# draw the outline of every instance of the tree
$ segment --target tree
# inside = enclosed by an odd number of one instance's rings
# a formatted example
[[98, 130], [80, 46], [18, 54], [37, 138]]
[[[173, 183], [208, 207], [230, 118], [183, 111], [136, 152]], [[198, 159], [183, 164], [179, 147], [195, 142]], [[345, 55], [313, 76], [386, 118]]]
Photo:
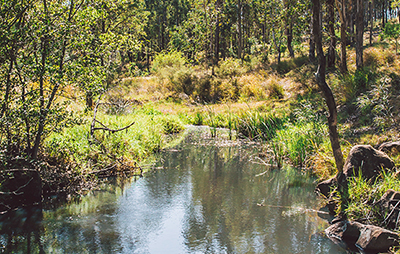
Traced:
[[335, 57], [336, 51], [335, 53], [336, 43], [336, 38], [334, 25], [335, 23], [334, 0], [327, 0], [326, 4], [327, 6], [327, 13], [328, 15], [327, 20], [328, 24], [327, 26], [330, 39], [329, 48], [327, 58], [327, 67], [330, 68], [334, 68], [335, 66]]
[[397, 55], [398, 49], [398, 41], [400, 37], [400, 24], [396, 23], [392, 23], [390, 22], [388, 23], [387, 23], [383, 31], [383, 37], [391, 39], [395, 41], [395, 49]]
[[[66, 109], [68, 101], [64, 96], [64, 91], [67, 86], [78, 87], [89, 90], [103, 87], [111, 77], [110, 72], [121, 67], [123, 51], [132, 50], [141, 29], [134, 31], [135, 23], [131, 17], [133, 12], [127, 14], [126, 7], [131, 11], [137, 7], [135, 0], [129, 1], [113, 1], [109, 6], [96, 1], [85, 0], [55, 1], [42, 0], [38, 1], [26, 0], [28, 1], [11, 1], [0, 7], [1, 19], [0, 51], [4, 60], [0, 62], [0, 76], [2, 93], [0, 129], [0, 133], [6, 133], [6, 137], [0, 136], [1, 146], [6, 148], [6, 152], [11, 156], [20, 155], [33, 159], [37, 159], [44, 138], [51, 133], [72, 122], [71, 114]], [[92, 88], [85, 87], [91, 83]], [[79, 85], [81, 80], [85, 85]], [[109, 17], [106, 13], [113, 13]]]
[[346, 0], [335, 0], [336, 5], [338, 10], [341, 24], [340, 28], [341, 46], [341, 62], [340, 69], [343, 74], [348, 72], [347, 65], [347, 56], [346, 52], [347, 40], [347, 34], [346, 27], [347, 29], [346, 22]]
[[357, 70], [361, 69], [363, 66], [363, 45], [364, 25], [364, 0], [356, 0], [356, 64]]
[[[370, 25], [369, 38], [369, 44], [371, 47], [372, 43], [373, 29], [373, 21], [374, 17], [373, 16], [374, 0], [370, 0], [369, 3], [369, 21]], [[400, 18], [400, 15], [399, 16]]]
[[316, 46], [316, 50], [319, 64], [318, 69], [315, 75], [318, 85], [322, 92], [324, 96], [329, 112], [328, 120], [329, 134], [332, 148], [338, 172], [342, 171], [344, 163], [343, 162], [343, 157], [339, 140], [337, 129], [337, 109], [335, 100], [332, 91], [326, 82], [326, 62], [322, 46], [322, 39], [320, 23], [320, 0], [313, 0], [313, 17], [312, 21], [313, 25], [314, 38]]
[[286, 27], [285, 32], [287, 44], [287, 48], [289, 52], [289, 55], [292, 59], [294, 56], [294, 51], [292, 46], [293, 36], [293, 23], [294, 17], [293, 19], [294, 11], [294, 7], [295, 3], [293, 3], [293, 0], [284, 0], [284, 5], [286, 14], [285, 15], [285, 23]]

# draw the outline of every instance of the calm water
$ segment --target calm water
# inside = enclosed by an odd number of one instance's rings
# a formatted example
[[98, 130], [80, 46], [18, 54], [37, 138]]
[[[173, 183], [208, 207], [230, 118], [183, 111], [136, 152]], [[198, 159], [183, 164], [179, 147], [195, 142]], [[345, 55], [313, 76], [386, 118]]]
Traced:
[[226, 141], [211, 141], [200, 130], [187, 136], [182, 144], [175, 148], [162, 152], [157, 166], [162, 168], [140, 179], [126, 183], [105, 184], [101, 191], [96, 191], [78, 201], [50, 210], [21, 210], [1, 218], [0, 247], [2, 252], [24, 253], [219, 253], [347, 253], [324, 236], [323, 230], [329, 225], [322, 215], [312, 210], [318, 210], [321, 205], [313, 192], [314, 184], [311, 179], [292, 169], [272, 170], [261, 176], [255, 176], [267, 170], [265, 166], [255, 163], [258, 150], [257, 146]]

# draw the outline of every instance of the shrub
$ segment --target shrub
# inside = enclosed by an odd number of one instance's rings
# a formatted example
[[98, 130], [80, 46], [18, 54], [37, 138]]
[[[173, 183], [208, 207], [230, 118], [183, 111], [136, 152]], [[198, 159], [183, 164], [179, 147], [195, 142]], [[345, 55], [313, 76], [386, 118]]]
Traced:
[[[372, 89], [370, 91], [363, 94], [357, 99], [356, 104], [360, 112], [364, 115], [372, 116], [373, 123], [378, 127], [384, 128], [389, 126], [393, 123], [394, 119], [392, 107], [390, 103], [391, 90], [390, 92], [391, 79], [388, 77], [384, 77], [376, 84], [372, 85]], [[368, 119], [372, 119], [369, 116]]]
[[224, 61], [220, 62], [218, 67], [215, 70], [216, 75], [219, 77], [223, 78], [240, 76], [246, 72], [245, 68], [241, 65], [241, 61], [242, 60], [238, 59], [229, 58]]
[[156, 73], [160, 71], [165, 68], [175, 68], [173, 69], [184, 67], [187, 62], [186, 58], [184, 56], [181, 52], [177, 51], [169, 51], [171, 52], [166, 52], [157, 54], [154, 58], [154, 59], [152, 63], [152, 70]]
[[175, 94], [184, 93], [190, 96], [194, 91], [197, 79], [194, 73], [193, 68], [187, 65], [187, 61], [181, 52], [176, 51], [172, 51], [168, 53], [161, 53], [156, 56], [152, 64], [152, 68], [160, 80], [160, 82], [164, 84], [167, 90]]
[[279, 99], [283, 99], [284, 97], [284, 90], [282, 86], [276, 79], [272, 78], [273, 79], [269, 79], [268, 86], [267, 85], [268, 96], [271, 98]]

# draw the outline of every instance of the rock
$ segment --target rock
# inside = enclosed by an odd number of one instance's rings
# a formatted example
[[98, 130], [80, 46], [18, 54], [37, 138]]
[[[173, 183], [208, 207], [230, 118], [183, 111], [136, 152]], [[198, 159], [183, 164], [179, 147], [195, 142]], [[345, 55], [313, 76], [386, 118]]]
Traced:
[[395, 152], [400, 153], [400, 141], [395, 141], [397, 142], [386, 142], [380, 145], [378, 149], [379, 150], [385, 152], [385, 153], [390, 152]]
[[4, 212], [11, 209], [22, 206], [28, 206], [40, 203], [42, 198], [42, 185], [41, 178], [39, 172], [35, 170], [23, 169], [17, 169], [13, 170], [8, 170], [0, 172], [0, 182], [2, 183], [0, 189], [0, 212]]
[[362, 226], [362, 224], [357, 222], [351, 222], [346, 220], [344, 221], [340, 221], [332, 225], [326, 229], [325, 230], [326, 235], [330, 238], [333, 239], [341, 241], [345, 241], [346, 243], [355, 244], [358, 239], [360, 235], [360, 230]]
[[352, 148], [348, 156], [344, 166], [342, 174], [336, 176], [338, 180], [338, 184], [346, 186], [349, 178], [358, 175], [360, 171], [364, 179], [371, 180], [375, 180], [380, 174], [383, 170], [388, 171], [393, 169], [395, 165], [393, 161], [383, 152], [375, 149], [369, 145], [357, 145]]
[[388, 252], [391, 247], [399, 245], [399, 237], [396, 233], [386, 229], [379, 227], [371, 225], [364, 225], [360, 232], [360, 236], [357, 240], [356, 245], [363, 250], [369, 252]]
[[386, 191], [385, 193], [377, 203], [376, 205], [378, 205], [380, 209], [380, 213], [385, 215], [386, 213], [387, 217], [384, 222], [387, 228], [391, 229], [395, 229], [396, 227], [400, 209], [400, 192], [395, 191], [390, 189], [391, 190]]
[[363, 177], [368, 180], [371, 179], [372, 181], [378, 177], [382, 171], [382, 170], [387, 171], [394, 169], [394, 163], [384, 152], [376, 150], [372, 146], [368, 145], [357, 145], [352, 148], [350, 152], [344, 165], [343, 172], [338, 174], [333, 178], [322, 182], [317, 185], [316, 191], [320, 193], [326, 197], [330, 197], [330, 191], [339, 185], [346, 188], [348, 183], [348, 178], [359, 175], [360, 170]]
[[317, 185], [315, 190], [316, 192], [321, 194], [327, 198], [329, 197], [331, 191], [337, 184], [337, 182], [336, 177], [334, 177], [330, 179], [322, 182]]
[[361, 223], [357, 222], [345, 221], [340, 221], [330, 226], [330, 227], [325, 230], [326, 235], [335, 242], [339, 241], [343, 241], [349, 245], [355, 245], [359, 248], [366, 252], [383, 252], [388, 251], [391, 247], [399, 245], [399, 236], [395, 233], [391, 231], [376, 226], [370, 225], [365, 225]]

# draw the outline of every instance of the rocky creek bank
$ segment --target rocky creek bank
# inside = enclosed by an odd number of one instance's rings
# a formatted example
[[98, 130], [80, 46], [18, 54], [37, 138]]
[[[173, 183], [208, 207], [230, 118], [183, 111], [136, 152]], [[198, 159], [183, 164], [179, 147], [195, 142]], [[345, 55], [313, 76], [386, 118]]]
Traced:
[[[337, 215], [331, 222], [332, 225], [325, 230], [326, 235], [335, 242], [343, 242], [349, 246], [354, 246], [364, 252], [369, 253], [376, 253], [387, 252], [392, 248], [400, 245], [400, 239], [398, 234], [391, 230], [398, 230], [400, 225], [400, 192], [392, 190], [387, 190], [383, 196], [378, 200], [373, 201], [368, 205], [382, 214], [382, 221], [380, 225], [368, 225], [368, 219], [364, 218], [360, 218], [355, 221], [348, 220], [346, 213], [343, 212], [349, 204], [349, 183], [352, 178], [362, 176], [362, 178], [372, 183], [383, 176], [396, 170], [394, 162], [384, 151], [400, 150], [400, 142], [383, 143], [376, 149], [368, 145], [357, 145], [352, 148], [347, 158], [342, 172], [340, 172], [334, 177], [318, 184], [315, 191], [327, 199], [327, 207], [332, 215]], [[338, 215], [336, 211], [341, 211]], [[398, 177], [397, 173], [394, 177]]]

